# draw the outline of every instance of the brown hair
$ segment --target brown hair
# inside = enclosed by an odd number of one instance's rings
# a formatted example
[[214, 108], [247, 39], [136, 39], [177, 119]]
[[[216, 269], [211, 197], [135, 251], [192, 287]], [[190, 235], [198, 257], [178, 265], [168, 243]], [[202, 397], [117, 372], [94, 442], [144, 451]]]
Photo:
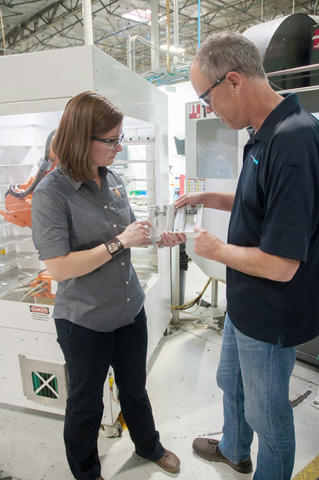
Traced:
[[77, 181], [87, 181], [94, 179], [94, 173], [91, 166], [90, 155], [90, 145], [92, 136], [98, 136], [111, 130], [121, 123], [123, 119], [123, 113], [106, 98], [98, 94], [91, 91], [87, 91], [79, 94], [74, 97], [67, 103], [58, 129], [55, 135], [53, 149], [59, 159], [62, 170], [68, 174], [68, 176]]

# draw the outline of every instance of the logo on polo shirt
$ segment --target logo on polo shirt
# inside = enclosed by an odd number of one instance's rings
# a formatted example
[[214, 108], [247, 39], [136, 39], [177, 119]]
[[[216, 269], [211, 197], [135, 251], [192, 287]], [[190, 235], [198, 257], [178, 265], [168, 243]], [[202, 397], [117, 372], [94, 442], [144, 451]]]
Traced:
[[121, 194], [120, 189], [124, 188], [122, 184], [119, 184], [113, 187], [109, 187], [110, 190], [114, 192], [117, 197], [121, 197]]
[[251, 154], [250, 156], [253, 162], [253, 164], [258, 165], [259, 164], [259, 160], [257, 159]]

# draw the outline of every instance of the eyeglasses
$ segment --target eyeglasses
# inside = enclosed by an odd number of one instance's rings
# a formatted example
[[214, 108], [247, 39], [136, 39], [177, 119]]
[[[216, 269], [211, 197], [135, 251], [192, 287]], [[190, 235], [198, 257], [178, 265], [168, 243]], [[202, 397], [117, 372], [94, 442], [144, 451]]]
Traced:
[[212, 90], [224, 81], [226, 77], [229, 72], [226, 73], [226, 74], [221, 77], [221, 78], [214, 82], [214, 84], [206, 90], [203, 94], [199, 96], [199, 99], [204, 106], [209, 107], [210, 107], [210, 103], [207, 97]]
[[94, 140], [110, 145], [111, 150], [115, 150], [122, 142], [124, 138], [124, 133], [122, 133], [119, 137], [110, 139], [104, 139], [96, 136], [92, 136], [91, 139]]

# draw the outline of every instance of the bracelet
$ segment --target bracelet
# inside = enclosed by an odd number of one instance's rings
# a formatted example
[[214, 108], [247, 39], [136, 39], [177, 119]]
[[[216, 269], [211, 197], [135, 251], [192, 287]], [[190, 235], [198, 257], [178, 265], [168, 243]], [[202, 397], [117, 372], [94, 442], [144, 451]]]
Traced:
[[105, 246], [108, 251], [112, 257], [116, 255], [121, 252], [124, 248], [123, 244], [121, 242], [118, 238], [119, 237], [113, 237], [112, 239], [104, 243]]

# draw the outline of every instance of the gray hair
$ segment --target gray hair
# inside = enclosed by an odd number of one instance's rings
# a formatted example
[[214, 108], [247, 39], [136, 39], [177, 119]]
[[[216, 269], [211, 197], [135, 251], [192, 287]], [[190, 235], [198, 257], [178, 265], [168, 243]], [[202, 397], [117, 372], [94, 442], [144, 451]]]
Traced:
[[252, 41], [251, 41], [243, 35], [236, 32], [223, 32], [210, 35], [204, 42], [194, 58], [194, 62], [199, 62], [199, 67], [203, 74], [212, 79], [221, 77], [226, 73], [230, 71], [237, 71], [245, 74], [251, 77], [258, 77], [265, 78], [265, 72], [263, 68], [262, 61], [259, 51]]

